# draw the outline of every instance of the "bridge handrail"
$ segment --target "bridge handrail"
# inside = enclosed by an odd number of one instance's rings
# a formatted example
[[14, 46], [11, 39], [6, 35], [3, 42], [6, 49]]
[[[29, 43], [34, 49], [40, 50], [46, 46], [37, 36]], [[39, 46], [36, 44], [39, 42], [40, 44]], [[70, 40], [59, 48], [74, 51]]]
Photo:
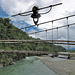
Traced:
[[67, 40], [0, 40], [0, 43], [36, 43], [34, 44], [38, 43], [51, 44], [60, 44], [71, 45], [75, 45], [75, 41]]

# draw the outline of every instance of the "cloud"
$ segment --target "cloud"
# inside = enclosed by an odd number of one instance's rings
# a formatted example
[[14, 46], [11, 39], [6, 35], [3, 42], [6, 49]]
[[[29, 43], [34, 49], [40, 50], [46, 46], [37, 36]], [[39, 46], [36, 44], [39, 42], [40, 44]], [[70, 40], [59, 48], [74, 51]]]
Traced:
[[22, 12], [24, 12], [34, 3], [31, 1], [29, 1], [29, 4], [27, 1], [23, 0], [1, 0], [1, 6], [6, 13], [10, 15]]

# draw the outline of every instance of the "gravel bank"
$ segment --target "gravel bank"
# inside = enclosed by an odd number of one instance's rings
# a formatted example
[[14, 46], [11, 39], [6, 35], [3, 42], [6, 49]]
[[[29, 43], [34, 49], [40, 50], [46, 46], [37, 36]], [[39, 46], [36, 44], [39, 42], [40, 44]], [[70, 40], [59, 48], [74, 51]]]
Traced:
[[4, 65], [0, 64], [0, 69], [4, 67], [2, 66]]
[[49, 57], [45, 56], [47, 57], [38, 57], [42, 63], [46, 65], [47, 67], [51, 69], [55, 72], [60, 75], [75, 75], [75, 60], [71, 60], [59, 58], [53, 58]]

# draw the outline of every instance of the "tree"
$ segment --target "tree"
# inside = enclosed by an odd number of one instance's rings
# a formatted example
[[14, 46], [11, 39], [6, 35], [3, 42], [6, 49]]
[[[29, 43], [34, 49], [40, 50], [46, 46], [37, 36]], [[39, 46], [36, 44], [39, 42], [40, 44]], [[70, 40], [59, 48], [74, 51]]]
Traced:
[[3, 21], [4, 25], [9, 24], [10, 21], [12, 21], [8, 18], [4, 18]]

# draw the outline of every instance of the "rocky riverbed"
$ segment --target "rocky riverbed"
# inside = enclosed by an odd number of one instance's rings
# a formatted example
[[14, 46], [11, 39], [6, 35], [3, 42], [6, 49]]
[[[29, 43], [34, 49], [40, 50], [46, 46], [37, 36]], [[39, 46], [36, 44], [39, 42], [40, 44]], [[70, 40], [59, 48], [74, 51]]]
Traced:
[[55, 72], [60, 75], [75, 75], [75, 60], [71, 60], [60, 58], [55, 58], [57, 57], [53, 58], [46, 56], [45, 57], [41, 56], [43, 57], [38, 57], [42, 63], [46, 65], [47, 67], [51, 69]]

